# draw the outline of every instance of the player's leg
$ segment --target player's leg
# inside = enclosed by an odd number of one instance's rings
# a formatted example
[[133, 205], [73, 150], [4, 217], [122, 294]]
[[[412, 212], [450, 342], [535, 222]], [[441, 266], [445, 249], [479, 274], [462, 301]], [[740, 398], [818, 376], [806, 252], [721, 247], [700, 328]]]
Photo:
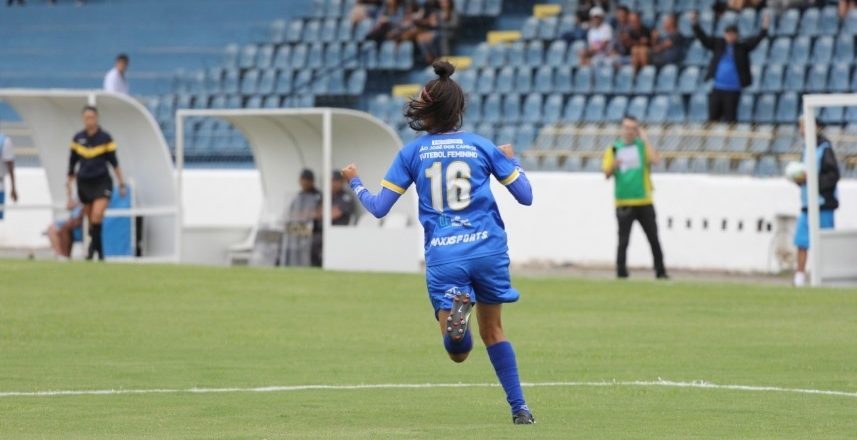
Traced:
[[92, 201], [91, 207], [90, 224], [90, 230], [89, 228], [91, 241], [88, 257], [91, 260], [96, 252], [100, 261], [104, 259], [102, 235], [102, 225], [105, 212], [109, 203], [109, 199], [105, 197], [100, 197]]
[[708, 107], [709, 117], [709, 121], [715, 122], [719, 122], [722, 117], [722, 91], [714, 89], [709, 93]]
[[733, 123], [737, 122], [737, 111], [740, 99], [740, 92], [735, 91], [735, 92], [730, 91], [724, 93], [723, 107], [723, 118], [725, 122], [729, 123]]
[[502, 304], [514, 302], [519, 299], [519, 293], [512, 287], [509, 272], [509, 259], [507, 255], [499, 255], [474, 260], [476, 268], [473, 272], [473, 282], [477, 301], [476, 312], [480, 335], [485, 345], [491, 362], [499, 381], [504, 389], [513, 417], [513, 424], [531, 424], [535, 421], [526, 403], [520, 382], [516, 356], [513, 346], [504, 335], [502, 319]]
[[640, 223], [650, 245], [653, 258], [656, 277], [663, 279], [667, 278], [667, 275], [664, 263], [662, 250], [659, 240], [656, 218], [656, 213], [653, 205], [648, 205], [635, 208], [637, 211], [637, 219]]
[[633, 207], [617, 207], [616, 212], [618, 227], [618, 239], [616, 263], [617, 276], [620, 278], [627, 278], [629, 275], [627, 267], [627, 249], [629, 244], [630, 234], [634, 219]]
[[[470, 306], [466, 310], [460, 309], [463, 297], [468, 298], [472, 307], [473, 295], [473, 290], [465, 267], [458, 263], [446, 264], [426, 267], [426, 277], [429, 296], [442, 333], [444, 346], [451, 360], [458, 363], [465, 361], [472, 349], [472, 332], [469, 325]], [[459, 335], [457, 331], [463, 328], [464, 332]], [[450, 321], [451, 316], [455, 322]]]
[[807, 213], [802, 212], [797, 220], [795, 228], [795, 233], [793, 242], [797, 249], [797, 265], [793, 281], [794, 286], [799, 287], [806, 285], [806, 266], [809, 244], [809, 231]]

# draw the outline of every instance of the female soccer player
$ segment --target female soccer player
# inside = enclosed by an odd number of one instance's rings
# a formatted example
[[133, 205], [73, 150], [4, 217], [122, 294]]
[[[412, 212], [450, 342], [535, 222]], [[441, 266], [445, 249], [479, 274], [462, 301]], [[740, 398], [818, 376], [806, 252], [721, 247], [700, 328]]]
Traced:
[[125, 197], [125, 185], [116, 154], [116, 145], [109, 134], [99, 126], [97, 108], [88, 105], [82, 111], [84, 130], [75, 134], [72, 140], [66, 189], [68, 199], [72, 198], [72, 185], [76, 178], [78, 198], [84, 205], [83, 211], [89, 223], [90, 243], [86, 259], [91, 260], [97, 252], [99, 260], [103, 260], [102, 225], [104, 214], [113, 191], [113, 183], [107, 164], [112, 166], [119, 183], [120, 196]]
[[511, 344], [504, 335], [501, 319], [502, 304], [518, 301], [519, 293], [511, 286], [507, 240], [503, 222], [490, 189], [490, 175], [494, 176], [509, 189], [519, 203], [529, 206], [532, 202], [532, 189], [510, 145], [496, 147], [491, 141], [474, 134], [460, 131], [466, 98], [458, 84], [450, 79], [455, 67], [446, 62], [437, 61], [432, 65], [438, 78], [428, 82], [422, 90], [419, 98], [411, 100], [405, 114], [412, 129], [428, 133], [406, 145], [399, 151], [383, 181], [381, 193], [373, 195], [362, 184], [355, 164], [347, 165], [342, 172], [363, 205], [376, 217], [382, 218], [413, 182], [419, 194], [419, 217], [425, 232], [425, 254], [428, 293], [444, 337], [444, 345], [452, 361], [463, 362], [473, 348], [468, 319], [475, 302], [480, 334], [511, 408], [514, 424], [531, 424], [535, 421], [525, 401], [520, 384], [515, 354]]

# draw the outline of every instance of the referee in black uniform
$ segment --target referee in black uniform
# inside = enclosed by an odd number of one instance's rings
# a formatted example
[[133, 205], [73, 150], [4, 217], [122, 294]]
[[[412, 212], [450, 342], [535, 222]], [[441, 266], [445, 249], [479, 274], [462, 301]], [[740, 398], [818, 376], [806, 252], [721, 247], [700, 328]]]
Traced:
[[120, 196], [125, 196], [125, 185], [116, 154], [116, 145], [110, 135], [99, 126], [97, 108], [88, 105], [82, 111], [84, 129], [74, 135], [71, 145], [67, 185], [67, 196], [71, 200], [72, 192], [72, 183], [76, 180], [79, 201], [85, 205], [83, 211], [89, 223], [90, 244], [87, 255], [87, 260], [91, 260], [97, 252], [99, 260], [103, 260], [102, 225], [104, 214], [113, 191], [113, 183], [107, 164], [112, 166], [119, 183]]

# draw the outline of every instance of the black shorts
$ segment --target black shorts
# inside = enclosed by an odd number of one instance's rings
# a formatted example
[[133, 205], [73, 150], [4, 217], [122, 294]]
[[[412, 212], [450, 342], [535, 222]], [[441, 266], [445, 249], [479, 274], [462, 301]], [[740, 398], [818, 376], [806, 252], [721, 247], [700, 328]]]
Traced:
[[99, 198], [110, 198], [113, 191], [113, 183], [112, 178], [108, 175], [99, 178], [83, 180], [79, 179], [77, 181], [78, 198], [82, 204], [89, 204]]

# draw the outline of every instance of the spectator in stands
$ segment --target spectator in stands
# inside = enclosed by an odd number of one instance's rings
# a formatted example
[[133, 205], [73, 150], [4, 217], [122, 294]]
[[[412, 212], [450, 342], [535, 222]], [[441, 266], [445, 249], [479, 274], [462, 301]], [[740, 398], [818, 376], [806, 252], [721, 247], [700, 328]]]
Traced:
[[[300, 192], [290, 205], [287, 222], [287, 229], [290, 235], [298, 235], [302, 237], [311, 237], [309, 253], [309, 262], [311, 266], [320, 267], [322, 263], [322, 194], [315, 186], [314, 173], [308, 169], [304, 169], [301, 173], [299, 178]], [[299, 256], [299, 258], [288, 258], [287, 265], [305, 265], [305, 256]], [[288, 251], [294, 254], [294, 249]]]
[[602, 169], [607, 178], [614, 178], [614, 192], [618, 225], [617, 274], [618, 278], [627, 278], [629, 274], [626, 262], [626, 255], [632, 227], [635, 220], [639, 222], [650, 244], [654, 262], [656, 277], [660, 279], [668, 278], [659, 241], [655, 210], [653, 205], [650, 166], [659, 162], [659, 156], [653, 145], [649, 142], [645, 130], [640, 127], [638, 121], [633, 116], [626, 116], [622, 121], [621, 136], [612, 144], [607, 147], [603, 156]]
[[651, 63], [659, 67], [669, 64], [677, 64], [683, 59], [685, 42], [684, 37], [678, 30], [677, 25], [677, 20], [675, 14], [666, 14], [663, 19], [663, 34], [659, 33], [656, 29], [652, 30], [650, 39], [651, 43], [651, 47], [643, 47], [632, 55], [632, 62], [638, 69]]
[[591, 21], [591, 13], [593, 8], [598, 7], [604, 12], [609, 11], [610, 4], [610, 0], [580, 0], [578, 4], [576, 11], [577, 18], [579, 23], [587, 23]]
[[82, 112], [84, 129], [76, 134], [72, 139], [66, 188], [67, 192], [67, 200], [72, 200], [72, 187], [76, 181], [78, 200], [85, 205], [83, 209], [89, 224], [90, 244], [87, 255], [87, 260], [92, 260], [97, 253], [100, 261], [104, 259], [102, 236], [102, 224], [105, 212], [113, 192], [113, 183], [108, 166], [112, 167], [119, 182], [120, 196], [125, 197], [126, 187], [116, 154], [116, 145], [110, 135], [100, 127], [98, 120], [98, 110], [92, 106], [86, 106]]
[[[839, 206], [837, 187], [840, 176], [838, 164], [831, 141], [821, 134], [821, 126], [816, 122], [818, 130], [816, 158], [812, 161], [817, 164], [819, 201], [819, 228], [824, 229], [834, 229], [834, 212]], [[794, 179], [800, 188], [801, 206], [801, 212], [797, 222], [794, 239], [794, 243], [797, 248], [797, 266], [793, 284], [798, 287], [806, 285], [806, 265], [809, 246], [808, 199], [806, 176], [801, 179]], [[802, 137], [805, 137], [803, 116], [799, 121], [799, 129]], [[807, 162], [806, 149], [804, 149], [803, 162]]]
[[83, 206], [75, 200], [69, 200], [67, 206], [69, 211], [69, 215], [67, 219], [58, 221], [50, 225], [46, 233], [53, 249], [56, 259], [63, 261], [70, 259], [73, 244], [75, 240], [75, 235], [80, 235], [83, 222]]
[[7, 6], [13, 6], [17, 1], [17, 4], [22, 6], [25, 5], [25, 0], [7, 0]]
[[709, 120], [715, 122], [722, 121], [732, 123], [737, 122], [737, 109], [742, 89], [752, 84], [752, 75], [750, 67], [750, 52], [766, 37], [770, 18], [766, 13], [763, 18], [761, 31], [757, 35], [743, 40], [739, 40], [738, 29], [733, 25], [726, 27], [723, 38], [713, 37], [706, 34], [698, 23], [698, 17], [695, 12], [691, 17], [694, 33], [704, 47], [714, 52], [707, 70], [705, 80], [714, 80], [714, 86], [709, 95]]
[[18, 198], [14, 168], [14, 157], [15, 159], [14, 146], [10, 137], [0, 133], [0, 220], [4, 219], [4, 211], [3, 209], [5, 201], [5, 176], [8, 171], [11, 187], [10, 198], [13, 202], [17, 202]]
[[843, 18], [852, 10], [857, 8], [857, 0], [839, 0], [838, 7], [839, 16]]
[[379, 14], [374, 26], [367, 35], [365, 39], [380, 43], [386, 39], [392, 28], [404, 18], [404, 7], [400, 4], [398, 0], [386, 0], [384, 5]]
[[453, 0], [431, 0], [425, 7], [431, 11], [429, 17], [429, 26], [418, 34], [416, 40], [427, 64], [432, 64], [438, 56], [448, 56], [451, 52], [451, 45], [458, 27], [458, 19], [455, 9]]
[[630, 13], [628, 17], [628, 25], [627, 32], [619, 37], [619, 44], [622, 49], [622, 54], [623, 60], [628, 60], [637, 71], [645, 65], [645, 54], [649, 48], [651, 30], [642, 23], [640, 13], [635, 11]]
[[383, 1], [381, 0], [357, 0], [350, 13], [350, 18], [353, 24], [356, 24], [366, 19], [370, 18], [374, 19], [381, 8]]
[[105, 76], [103, 86], [105, 91], [127, 95], [130, 94], [129, 84], [126, 77], [126, 73], [129, 63], [129, 58], [126, 54], [122, 53], [116, 57], [114, 66]]
[[356, 208], [356, 200], [351, 190], [346, 188], [341, 171], [334, 171], [331, 186], [332, 209], [331, 210], [331, 224], [337, 226], [345, 226], [350, 225], [354, 216]]
[[581, 50], [580, 56], [582, 65], [598, 64], [602, 64], [609, 61], [610, 47], [613, 36], [612, 27], [605, 21], [605, 11], [600, 7], [596, 6], [589, 11], [590, 25], [587, 34], [587, 47]]
[[[613, 29], [614, 36], [613, 49], [616, 53], [622, 54], [623, 49], [622, 42], [624, 36], [627, 35], [630, 29], [630, 22], [629, 17], [631, 12], [629, 8], [623, 5], [618, 7], [611, 24]], [[626, 52], [624, 55], [628, 55]]]

